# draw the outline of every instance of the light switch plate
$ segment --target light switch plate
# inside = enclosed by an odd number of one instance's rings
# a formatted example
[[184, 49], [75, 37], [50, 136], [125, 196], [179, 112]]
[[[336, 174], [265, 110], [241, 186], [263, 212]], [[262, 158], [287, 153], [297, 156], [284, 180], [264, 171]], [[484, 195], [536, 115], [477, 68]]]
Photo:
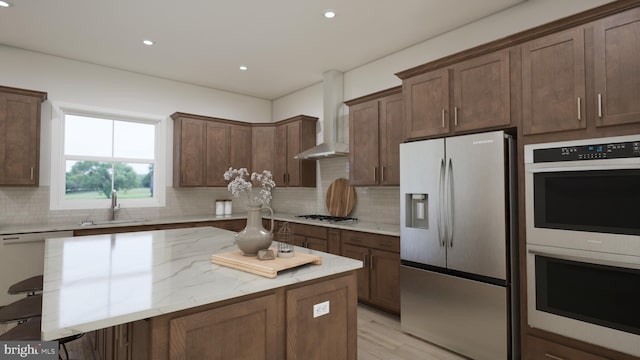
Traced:
[[325, 302], [314, 304], [313, 309], [313, 317], [316, 318], [330, 313], [330, 303], [329, 301], [325, 301]]

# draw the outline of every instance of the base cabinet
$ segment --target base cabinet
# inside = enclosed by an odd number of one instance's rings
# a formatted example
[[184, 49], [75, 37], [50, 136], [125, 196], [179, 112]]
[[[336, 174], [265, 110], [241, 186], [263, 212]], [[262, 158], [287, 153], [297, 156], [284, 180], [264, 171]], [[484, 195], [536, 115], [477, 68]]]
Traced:
[[526, 352], [524, 355], [524, 360], [605, 360], [605, 358], [578, 350], [570, 347], [532, 336], [527, 336], [527, 343]]
[[342, 241], [342, 256], [363, 261], [363, 268], [357, 271], [358, 277], [358, 297], [360, 301], [395, 314], [400, 314], [400, 266], [399, 237], [350, 231], [342, 231], [341, 237]]
[[[99, 330], [87, 334], [91, 339], [97, 359], [106, 360], [169, 360], [286, 359], [312, 359], [357, 360], [357, 296], [355, 271], [310, 281], [240, 298], [197, 307]], [[327, 311], [316, 311], [319, 306]]]

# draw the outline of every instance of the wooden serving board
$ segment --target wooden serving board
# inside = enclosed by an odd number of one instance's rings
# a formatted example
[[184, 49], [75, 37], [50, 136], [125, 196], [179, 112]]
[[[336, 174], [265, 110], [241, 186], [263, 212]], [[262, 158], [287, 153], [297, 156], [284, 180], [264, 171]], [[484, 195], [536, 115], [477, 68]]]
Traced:
[[349, 215], [356, 203], [356, 196], [355, 189], [349, 185], [349, 181], [343, 178], [339, 178], [332, 182], [327, 190], [326, 201], [327, 210], [331, 216], [345, 217]]
[[[244, 256], [241, 251], [232, 251], [226, 253], [216, 254], [212, 255], [211, 261], [216, 264], [233, 268], [269, 278], [276, 278], [277, 272], [310, 263], [319, 265], [323, 263], [321, 256], [301, 253], [294, 253], [294, 257], [284, 258], [280, 258], [276, 256], [273, 260], [260, 260], [254, 256]], [[278, 251], [274, 248], [270, 248], [276, 253]]]

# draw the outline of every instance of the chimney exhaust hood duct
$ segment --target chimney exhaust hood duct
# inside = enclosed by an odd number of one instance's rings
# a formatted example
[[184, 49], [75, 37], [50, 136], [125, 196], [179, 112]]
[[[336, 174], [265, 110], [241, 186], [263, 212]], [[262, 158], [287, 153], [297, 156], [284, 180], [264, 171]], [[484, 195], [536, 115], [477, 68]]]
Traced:
[[335, 70], [330, 70], [323, 73], [323, 143], [322, 143], [295, 156], [296, 159], [320, 159], [332, 157], [349, 156], [349, 145], [338, 141], [338, 135], [340, 112], [343, 105], [343, 73]]

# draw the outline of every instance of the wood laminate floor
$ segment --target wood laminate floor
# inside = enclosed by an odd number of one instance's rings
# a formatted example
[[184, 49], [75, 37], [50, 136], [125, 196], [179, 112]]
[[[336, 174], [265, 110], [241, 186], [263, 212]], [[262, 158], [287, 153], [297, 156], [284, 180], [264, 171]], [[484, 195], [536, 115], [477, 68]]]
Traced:
[[462, 360], [466, 358], [402, 332], [400, 329], [400, 323], [399, 318], [363, 305], [358, 305], [358, 360]]
[[[466, 358], [404, 333], [400, 329], [400, 323], [399, 318], [363, 305], [358, 305], [358, 360], [463, 360]], [[68, 344], [69, 360], [94, 360], [91, 350], [91, 344], [88, 337], [83, 337]], [[7, 330], [10, 326], [0, 324], [0, 333]]]

